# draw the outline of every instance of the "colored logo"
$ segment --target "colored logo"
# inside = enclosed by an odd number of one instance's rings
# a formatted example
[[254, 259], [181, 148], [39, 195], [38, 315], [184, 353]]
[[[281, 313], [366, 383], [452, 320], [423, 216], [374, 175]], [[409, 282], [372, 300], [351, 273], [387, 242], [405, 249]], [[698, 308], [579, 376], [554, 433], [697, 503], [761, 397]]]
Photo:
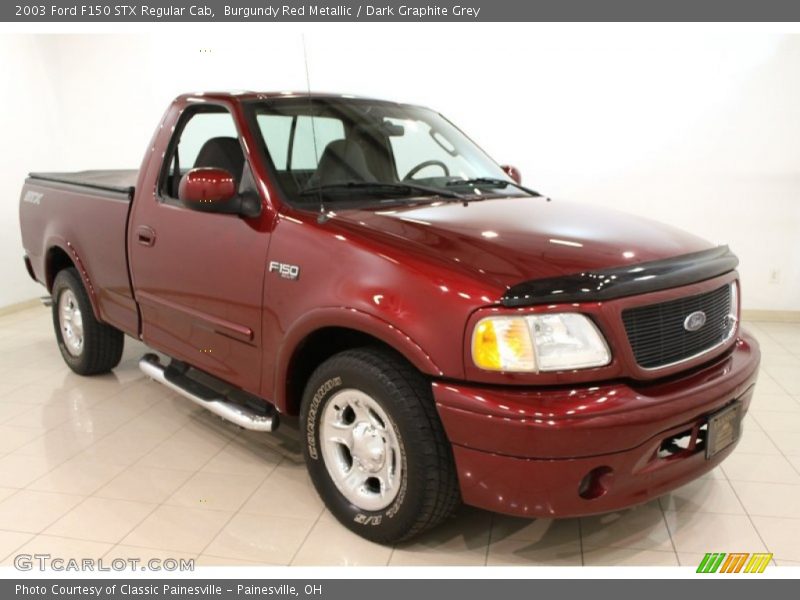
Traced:
[[773, 553], [706, 553], [695, 572], [699, 573], [763, 573], [773, 556]]
[[695, 311], [687, 316], [684, 321], [683, 325], [686, 330], [692, 332], [697, 331], [705, 325], [706, 321], [706, 314], [702, 311]]

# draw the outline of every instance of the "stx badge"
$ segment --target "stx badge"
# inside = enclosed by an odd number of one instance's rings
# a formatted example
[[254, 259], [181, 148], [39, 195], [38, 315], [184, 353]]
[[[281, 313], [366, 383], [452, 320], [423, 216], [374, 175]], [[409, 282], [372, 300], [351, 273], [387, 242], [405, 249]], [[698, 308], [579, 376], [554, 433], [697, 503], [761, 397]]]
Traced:
[[23, 202], [38, 205], [41, 203], [41, 199], [43, 198], [43, 194], [41, 193], [31, 191], [27, 191], [23, 198]]

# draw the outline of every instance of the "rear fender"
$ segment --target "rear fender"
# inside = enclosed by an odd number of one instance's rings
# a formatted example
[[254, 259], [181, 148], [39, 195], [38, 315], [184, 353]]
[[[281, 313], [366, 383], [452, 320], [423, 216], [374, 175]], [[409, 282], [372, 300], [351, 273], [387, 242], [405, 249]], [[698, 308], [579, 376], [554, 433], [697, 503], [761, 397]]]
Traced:
[[76, 248], [70, 242], [59, 238], [49, 240], [45, 263], [45, 276], [48, 292], [52, 293], [52, 288], [57, 272], [53, 271], [54, 267], [51, 263], [52, 251], [57, 248], [66, 253], [79, 274], [91, 303], [94, 316], [98, 321], [102, 322], [100, 314], [96, 290]]

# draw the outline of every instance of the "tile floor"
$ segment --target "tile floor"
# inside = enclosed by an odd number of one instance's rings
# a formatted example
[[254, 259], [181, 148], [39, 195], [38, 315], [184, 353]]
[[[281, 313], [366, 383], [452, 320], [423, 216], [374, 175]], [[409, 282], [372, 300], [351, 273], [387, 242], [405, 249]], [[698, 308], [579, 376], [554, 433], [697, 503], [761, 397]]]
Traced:
[[258, 564], [297, 565], [696, 565], [706, 551], [770, 551], [778, 565], [800, 564], [800, 324], [752, 323], [749, 327], [762, 343], [764, 362], [751, 413], [746, 417], [744, 437], [737, 451], [717, 471], [657, 501], [635, 509], [598, 517], [557, 521], [526, 521], [464, 508], [449, 522], [414, 542], [389, 548], [367, 542], [343, 529], [321, 505], [298, 458], [297, 446], [290, 438], [242, 432], [140, 375], [136, 362], [145, 347], [128, 339], [122, 365], [111, 375], [92, 378], [75, 377], [64, 365], [55, 347], [48, 310], [35, 308], [0, 317], [0, 562], [7, 565], [17, 552], [45, 551], [63, 556], [196, 558], [203, 565]]

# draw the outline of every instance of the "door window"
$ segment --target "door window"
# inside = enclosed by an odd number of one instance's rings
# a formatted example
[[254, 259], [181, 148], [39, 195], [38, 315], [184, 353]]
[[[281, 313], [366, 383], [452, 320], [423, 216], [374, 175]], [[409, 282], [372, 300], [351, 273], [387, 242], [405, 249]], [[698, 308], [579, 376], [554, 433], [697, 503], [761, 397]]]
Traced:
[[185, 121], [180, 131], [177, 145], [173, 144], [167, 162], [167, 168], [161, 188], [164, 195], [175, 200], [178, 196], [178, 188], [181, 177], [192, 168], [209, 167], [224, 169], [232, 174], [238, 185], [241, 180], [245, 162], [235, 123], [231, 114], [223, 108], [215, 107], [198, 110]]

